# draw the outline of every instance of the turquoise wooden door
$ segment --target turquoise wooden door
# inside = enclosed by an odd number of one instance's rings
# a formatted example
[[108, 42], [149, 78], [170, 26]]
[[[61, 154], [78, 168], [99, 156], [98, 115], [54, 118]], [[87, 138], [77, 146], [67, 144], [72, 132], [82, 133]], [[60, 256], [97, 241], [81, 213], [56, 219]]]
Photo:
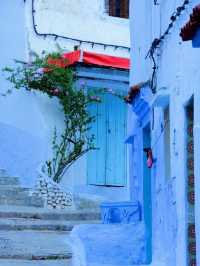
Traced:
[[[151, 184], [151, 171], [147, 166], [147, 160], [146, 153], [143, 153], [143, 216], [147, 234], [147, 257], [148, 263], [150, 263], [152, 259], [152, 203]], [[143, 129], [143, 148], [147, 148], [151, 147], [150, 128], [149, 124], [148, 126]]]
[[87, 161], [87, 165], [88, 183], [94, 185], [117, 186], [125, 186], [127, 173], [126, 172], [126, 146], [124, 142], [126, 134], [126, 106], [123, 101], [109, 94], [105, 94], [101, 97], [103, 102], [100, 104], [95, 104], [90, 106], [89, 109], [92, 114], [97, 116], [97, 120], [93, 125], [90, 131], [90, 133], [95, 135], [95, 144], [98, 150], [89, 152]]
[[90, 130], [89, 134], [94, 134], [95, 138], [95, 147], [99, 149], [97, 150], [88, 152], [87, 163], [87, 170], [88, 182], [89, 184], [100, 185], [104, 185], [105, 183], [105, 168], [106, 146], [105, 130], [106, 124], [106, 107], [105, 100], [106, 99], [105, 95], [101, 96], [102, 102], [103, 103], [97, 104], [91, 104], [89, 107], [90, 114], [96, 116], [96, 121], [92, 126]]

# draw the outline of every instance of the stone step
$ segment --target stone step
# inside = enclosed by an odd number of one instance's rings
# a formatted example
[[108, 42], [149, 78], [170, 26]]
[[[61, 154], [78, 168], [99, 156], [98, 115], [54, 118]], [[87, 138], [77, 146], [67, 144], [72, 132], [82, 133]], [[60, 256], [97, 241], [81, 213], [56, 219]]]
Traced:
[[7, 219], [0, 219], [0, 231], [13, 231], [18, 230], [16, 231], [25, 230], [48, 231], [71, 231], [75, 225], [82, 224], [89, 224], [87, 223], [93, 224], [97, 224], [100, 222], [96, 220], [89, 220], [91, 221], [83, 220], [74, 221], [52, 220], [47, 220], [29, 219], [25, 219], [21, 218], [13, 219], [9, 218]]
[[11, 259], [13, 260], [0, 259], [0, 266], [72, 266], [72, 264], [71, 259], [49, 260], [19, 260]]
[[7, 259], [22, 260], [35, 261], [39, 261], [49, 260], [53, 261], [62, 260], [67, 260], [72, 259], [72, 253], [67, 254], [59, 254], [55, 253], [51, 254], [42, 254], [42, 253], [38, 255], [24, 254], [0, 254], [0, 262], [3, 258], [4, 260]]
[[95, 211], [85, 210], [81, 210], [77, 211], [69, 209], [61, 210], [50, 210], [42, 208], [29, 207], [25, 206], [8, 206], [4, 205], [6, 206], [0, 206], [0, 218], [22, 218], [31, 219], [50, 220], [54, 220], [77, 221], [82, 220], [80, 221], [100, 220], [100, 213]]
[[43, 207], [44, 205], [44, 200], [41, 198], [36, 196], [22, 195], [23, 194], [16, 195], [14, 194], [10, 197], [4, 195], [0, 195], [0, 205], [6, 205], [23, 206], [28, 206], [39, 207]]
[[21, 185], [20, 184], [19, 177], [2, 176], [0, 174], [0, 186], [8, 185], [13, 186]]
[[[111, 264], [103, 263], [103, 264], [96, 262], [98, 263], [91, 263], [86, 266], [123, 266], [121, 265], [126, 266], [141, 266], [141, 263], [140, 265], [136, 264], [130, 264], [132, 263], [128, 264], [121, 264], [123, 263], [117, 264]], [[143, 264], [142, 264], [142, 266], [148, 266]], [[151, 265], [149, 264], [149, 266], [153, 266]], [[160, 266], [162, 265], [158, 265], [156, 266]]]
[[0, 177], [3, 177], [7, 176], [7, 171], [5, 169], [1, 169], [0, 167]]
[[6, 186], [0, 186], [0, 196], [4, 196], [11, 197], [18, 195], [29, 196], [30, 189], [28, 188], [24, 188], [17, 186], [10, 186], [4, 185]]
[[[129, 266], [138, 265], [142, 265], [147, 263], [147, 246], [148, 236], [145, 229], [145, 224], [142, 222], [134, 222], [136, 223], [124, 224], [111, 224], [81, 225], [74, 227], [70, 235], [71, 239], [73, 253], [75, 264], [82, 265], [92, 266], [97, 265]], [[84, 263], [86, 258], [86, 264]], [[158, 263], [157, 266], [161, 266]]]
[[72, 259], [72, 253], [70, 245], [70, 241], [69, 234], [65, 232], [54, 232], [22, 231], [18, 232], [14, 231], [0, 231], [0, 259], [10, 259], [33, 260], [55, 260]]

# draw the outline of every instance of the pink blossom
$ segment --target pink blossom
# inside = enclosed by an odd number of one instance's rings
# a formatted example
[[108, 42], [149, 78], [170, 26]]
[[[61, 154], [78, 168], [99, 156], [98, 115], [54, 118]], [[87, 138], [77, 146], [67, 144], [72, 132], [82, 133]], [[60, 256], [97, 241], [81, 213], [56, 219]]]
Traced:
[[82, 81], [84, 80], [80, 81], [80, 85], [82, 86], [86, 86], [86, 81]]
[[96, 101], [101, 101], [100, 97], [96, 96], [90, 96], [90, 99]]
[[50, 93], [52, 93], [52, 95], [57, 96], [59, 96], [60, 92], [58, 88], [54, 88], [50, 90]]
[[152, 167], [153, 163], [153, 161], [151, 157], [150, 156], [147, 160], [147, 167], [150, 168]]
[[111, 89], [107, 89], [107, 92], [112, 93], [113, 93], [115, 92]]
[[44, 68], [38, 68], [35, 73], [40, 75], [44, 74]]

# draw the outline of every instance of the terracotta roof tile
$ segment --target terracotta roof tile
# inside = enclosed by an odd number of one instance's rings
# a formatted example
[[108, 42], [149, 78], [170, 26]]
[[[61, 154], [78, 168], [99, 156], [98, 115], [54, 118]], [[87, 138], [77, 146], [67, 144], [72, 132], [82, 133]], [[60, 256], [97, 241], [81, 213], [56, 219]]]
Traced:
[[143, 88], [145, 86], [149, 85], [150, 81], [149, 80], [145, 82], [141, 82], [137, 84], [130, 87], [128, 94], [126, 97], [124, 97], [125, 102], [131, 104], [132, 102], [140, 92], [141, 88]]
[[190, 16], [190, 19], [186, 24], [181, 30], [181, 31], [180, 35], [183, 41], [187, 41], [192, 40], [198, 28], [199, 26], [200, 28], [200, 4], [193, 8], [193, 12]]

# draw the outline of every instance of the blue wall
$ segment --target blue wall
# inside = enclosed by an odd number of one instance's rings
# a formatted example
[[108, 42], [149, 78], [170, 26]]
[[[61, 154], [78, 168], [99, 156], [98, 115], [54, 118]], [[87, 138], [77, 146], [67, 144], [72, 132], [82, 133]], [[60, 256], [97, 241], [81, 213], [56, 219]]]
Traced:
[[[20, 176], [22, 184], [28, 186], [33, 186], [36, 175], [36, 169], [41, 161], [44, 161], [46, 147], [41, 120], [38, 108], [34, 101], [33, 95], [25, 91], [20, 91], [20, 92], [13, 90], [13, 93], [8, 95], [5, 97], [0, 95], [0, 168], [3, 168], [7, 170], [9, 174]], [[14, 66], [14, 62], [13, 59], [24, 60], [26, 61], [26, 40], [25, 17], [25, 5], [23, 0], [7, 0], [1, 2], [0, 17], [0, 32], [1, 52], [0, 69], [4, 68], [6, 66]], [[0, 71], [0, 92], [1, 94], [12, 88], [10, 83], [5, 79], [5, 75]]]
[[[1, 54], [0, 67], [4, 67], [5, 64], [12, 64], [14, 58], [23, 59], [25, 58], [25, 21], [24, 4], [22, 0], [8, 0], [6, 1], [2, 1], [1, 5], [0, 14], [0, 26], [1, 24], [0, 31], [1, 50]], [[1, 82], [2, 85], [2, 79]]]
[[146, 162], [147, 160], [146, 155], [143, 150], [143, 148], [151, 147], [151, 130], [150, 126], [151, 120], [151, 114], [150, 103], [152, 96], [151, 91], [149, 87], [144, 87], [141, 91], [139, 95], [134, 99], [131, 106], [132, 112], [132, 117], [130, 113], [128, 123], [132, 123], [132, 134], [130, 130], [129, 135], [131, 136], [127, 142], [130, 146], [130, 161], [133, 163], [130, 163], [131, 171], [130, 177], [131, 191], [132, 193], [131, 198], [140, 202], [142, 207], [142, 219], [144, 222], [147, 234], [147, 259], [149, 264], [152, 259], [152, 174], [152, 170], [147, 168]]
[[1, 168], [8, 170], [9, 174], [16, 176], [20, 176], [21, 183], [25, 186], [29, 187], [35, 185], [36, 170], [41, 162], [45, 160], [41, 152], [45, 147], [43, 140], [39, 139], [32, 135], [27, 133], [27, 132], [16, 128], [6, 124], [0, 123], [0, 164]]

